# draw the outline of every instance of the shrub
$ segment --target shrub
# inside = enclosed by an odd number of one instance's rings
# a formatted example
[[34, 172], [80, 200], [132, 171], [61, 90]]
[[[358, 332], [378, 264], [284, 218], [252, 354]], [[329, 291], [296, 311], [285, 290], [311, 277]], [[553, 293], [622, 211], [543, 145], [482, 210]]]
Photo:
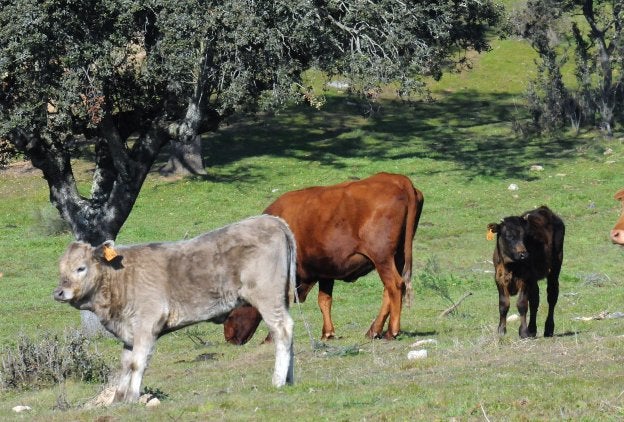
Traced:
[[10, 161], [17, 153], [13, 146], [8, 140], [4, 139], [0, 139], [0, 169], [6, 166]]
[[451, 276], [446, 276], [442, 274], [437, 259], [434, 257], [430, 257], [427, 262], [422, 272], [418, 276], [420, 290], [427, 290], [431, 291], [452, 304], [455, 304], [451, 296], [450, 289], [451, 284], [455, 283], [457, 281]]
[[54, 236], [70, 232], [71, 230], [69, 223], [62, 219], [57, 210], [52, 206], [48, 204], [48, 205], [35, 210], [33, 213], [33, 218], [35, 222], [33, 229], [36, 233], [42, 234], [46, 236]]
[[64, 332], [62, 337], [57, 334], [44, 333], [39, 340], [34, 340], [24, 335], [19, 336], [15, 349], [4, 351], [0, 371], [0, 389], [23, 389], [45, 387], [60, 383], [69, 378], [75, 378], [85, 382], [104, 383], [108, 380], [110, 369], [99, 352], [93, 351], [89, 340], [80, 331], [73, 330]]

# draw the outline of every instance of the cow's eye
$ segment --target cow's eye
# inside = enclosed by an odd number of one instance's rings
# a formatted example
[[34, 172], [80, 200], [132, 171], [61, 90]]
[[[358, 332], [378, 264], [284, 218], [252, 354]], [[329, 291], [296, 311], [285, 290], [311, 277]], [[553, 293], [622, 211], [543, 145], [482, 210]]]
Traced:
[[76, 269], [76, 272], [80, 274], [80, 273], [84, 273], [86, 271], [86, 267], [85, 266], [81, 266]]

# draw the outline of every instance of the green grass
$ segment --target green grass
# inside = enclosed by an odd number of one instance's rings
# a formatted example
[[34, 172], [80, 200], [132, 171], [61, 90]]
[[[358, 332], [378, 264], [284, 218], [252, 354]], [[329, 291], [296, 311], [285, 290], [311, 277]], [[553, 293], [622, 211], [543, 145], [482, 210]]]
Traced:
[[[340, 338], [328, 343], [328, 349], [313, 348], [304, 321], [310, 325], [314, 338], [320, 336], [321, 320], [313, 292], [307, 302], [291, 310], [296, 323], [296, 385], [276, 391], [270, 383], [274, 356], [272, 346], [259, 344], [267, 331], [263, 325], [250, 343], [240, 348], [224, 344], [221, 327], [205, 323], [189, 329], [209, 344], [198, 347], [183, 330], [160, 339], [142, 385], [169, 395], [157, 409], [135, 405], [121, 405], [106, 409], [84, 409], [84, 404], [98, 393], [102, 386], [71, 381], [55, 388], [0, 392], [0, 419], [5, 420], [277, 420], [482, 420], [620, 420], [624, 417], [622, 319], [579, 321], [577, 317], [624, 310], [623, 250], [610, 244], [607, 234], [621, 210], [611, 195], [622, 186], [623, 138], [604, 139], [592, 132], [576, 137], [519, 139], [512, 134], [512, 121], [524, 117], [518, 105], [532, 60], [527, 47], [510, 40], [496, 42], [493, 51], [477, 58], [473, 72], [446, 77], [432, 88], [438, 102], [409, 105], [383, 100], [380, 113], [364, 119], [359, 106], [327, 91], [327, 104], [320, 112], [300, 106], [276, 116], [230, 122], [222, 131], [205, 139], [207, 178], [172, 180], [153, 174], [148, 178], [133, 211], [116, 241], [122, 243], [170, 240], [191, 236], [261, 212], [274, 198], [287, 191], [313, 185], [334, 183], [384, 170], [406, 174], [425, 195], [425, 205], [414, 246], [415, 304], [402, 313], [403, 334], [394, 342], [365, 340], [364, 334], [381, 305], [381, 283], [374, 272], [354, 283], [335, 283], [333, 318]], [[68, 234], [48, 236], [38, 230], [37, 211], [47, 204], [47, 186], [39, 173], [0, 173], [0, 300], [2, 312], [0, 347], [13, 347], [20, 332], [31, 336], [79, 324], [79, 312], [50, 298], [58, 277], [57, 260], [71, 238]], [[565, 253], [554, 339], [541, 338], [547, 305], [543, 291], [537, 340], [518, 340], [516, 323], [510, 323], [507, 336], [497, 337], [497, 295], [491, 272], [492, 243], [485, 240], [486, 224], [545, 203], [562, 216], [566, 224]], [[451, 317], [439, 318], [449, 301], [419, 284], [419, 277], [430, 260], [437, 262], [442, 280], [455, 300], [468, 291], [474, 292]], [[406, 357], [416, 339], [436, 338], [426, 360], [408, 361]], [[120, 345], [113, 339], [100, 339], [96, 345], [114, 368], [119, 364]], [[12, 413], [11, 408], [20, 403], [34, 408], [25, 418]], [[69, 402], [70, 410], [54, 410], [60, 397]], [[214, 353], [215, 359], [196, 361], [199, 354]], [[88, 167], [81, 166], [80, 177], [86, 182]], [[507, 189], [512, 182], [520, 187], [516, 192]], [[544, 171], [529, 170], [538, 163]]]

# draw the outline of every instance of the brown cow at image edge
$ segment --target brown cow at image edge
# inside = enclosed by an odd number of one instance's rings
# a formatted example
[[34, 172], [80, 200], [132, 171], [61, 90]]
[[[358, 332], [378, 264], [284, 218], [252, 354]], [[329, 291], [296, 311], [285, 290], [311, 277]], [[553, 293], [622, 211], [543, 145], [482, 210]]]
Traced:
[[[376, 269], [384, 286], [381, 309], [367, 332], [369, 338], [381, 338], [385, 322], [389, 318], [388, 328], [384, 337], [388, 339], [396, 338], [400, 330], [400, 316], [404, 293], [411, 294], [412, 245], [424, 202], [422, 193], [414, 187], [409, 178], [399, 174], [380, 173], [362, 180], [345, 182], [336, 185], [311, 187], [285, 193], [266, 208], [265, 213], [281, 217], [287, 222], [294, 234], [297, 245], [297, 291], [299, 299], [302, 303], [315, 283], [319, 282], [318, 303], [323, 317], [322, 340], [335, 338], [335, 331], [331, 316], [332, 296], [334, 280], [353, 281]], [[224, 324], [224, 336], [231, 344], [244, 344], [252, 337], [262, 318], [253, 307], [242, 307], [235, 310]]]
[[[610, 232], [610, 236], [612, 243], [620, 245], [624, 245], [624, 207], [622, 212], [616, 223], [614, 227]], [[622, 202], [624, 199], [624, 189], [620, 189], [614, 196], [614, 199], [620, 201], [624, 206], [624, 202]]]
[[[488, 225], [489, 234], [497, 233], [496, 244], [493, 256], [496, 282], [499, 294], [499, 308], [500, 318], [498, 328], [499, 335], [505, 334], [507, 314], [510, 306], [510, 295], [518, 295], [517, 306], [521, 321], [519, 332], [521, 338], [536, 337], [536, 317], [539, 305], [539, 292], [538, 279], [547, 278], [547, 299], [549, 306], [544, 332], [545, 337], [553, 336], [554, 328], [554, 310], [559, 296], [559, 278], [563, 257], [563, 247], [565, 228], [563, 221], [545, 205], [534, 210], [526, 212], [519, 216], [506, 217], [499, 224], [493, 223]], [[528, 326], [526, 321], [527, 310], [531, 311]]]

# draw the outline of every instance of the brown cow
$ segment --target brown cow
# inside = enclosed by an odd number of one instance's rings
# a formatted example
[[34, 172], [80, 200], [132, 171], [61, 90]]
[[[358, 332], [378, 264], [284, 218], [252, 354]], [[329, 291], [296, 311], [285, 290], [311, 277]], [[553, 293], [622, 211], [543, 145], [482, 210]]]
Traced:
[[[363, 180], [346, 182], [326, 187], [313, 187], [285, 193], [265, 209], [265, 213], [282, 217], [289, 224], [297, 242], [297, 290], [299, 299], [302, 303], [315, 283], [319, 282], [318, 304], [323, 316], [322, 340], [335, 337], [335, 329], [331, 318], [332, 292], [335, 279], [352, 282], [376, 268], [384, 286], [383, 298], [380, 312], [366, 334], [371, 338], [381, 337], [385, 322], [389, 315], [389, 323], [385, 338], [392, 339], [398, 335], [403, 296], [407, 288], [411, 289], [412, 245], [423, 205], [423, 194], [415, 188], [407, 177], [395, 174], [379, 173]], [[249, 307], [242, 307], [232, 313], [224, 325], [224, 335], [229, 342], [242, 345], [251, 338], [261, 319], [257, 311]]]
[[138, 399], [143, 373], [157, 338], [170, 332], [201, 321], [223, 322], [233, 309], [244, 304], [251, 304], [260, 311], [275, 342], [276, 355], [273, 383], [277, 387], [293, 382], [293, 322], [288, 311], [288, 290], [295, 287], [296, 245], [292, 234], [283, 220], [272, 216], [260, 216], [239, 222], [185, 241], [116, 247], [111, 240], [95, 247], [82, 242], [72, 242], [60, 260], [60, 284], [54, 292], [54, 300], [68, 303], [77, 309], [93, 311], [107, 329], [123, 342], [122, 369], [114, 401], [134, 401]]
[[[497, 234], [493, 260], [495, 271], [495, 279], [499, 294], [499, 309], [500, 317], [498, 329], [499, 336], [506, 333], [506, 319], [510, 304], [510, 295], [518, 294], [517, 306], [521, 319], [519, 334], [521, 338], [536, 337], [536, 317], [539, 304], [539, 292], [538, 279], [547, 278], [547, 299], [549, 306], [544, 332], [545, 337], [553, 336], [554, 328], [554, 311], [559, 292], [559, 276], [563, 258], [563, 247], [565, 228], [563, 221], [548, 208], [544, 206], [517, 216], [506, 217], [499, 224], [493, 223], [488, 225], [489, 232]], [[527, 327], [526, 314], [530, 307], [530, 320]]]
[[[613, 243], [620, 245], [624, 245], [624, 209], [620, 216], [610, 233], [610, 237]], [[620, 189], [614, 196], [615, 199], [621, 202], [624, 200], [624, 189]]]

